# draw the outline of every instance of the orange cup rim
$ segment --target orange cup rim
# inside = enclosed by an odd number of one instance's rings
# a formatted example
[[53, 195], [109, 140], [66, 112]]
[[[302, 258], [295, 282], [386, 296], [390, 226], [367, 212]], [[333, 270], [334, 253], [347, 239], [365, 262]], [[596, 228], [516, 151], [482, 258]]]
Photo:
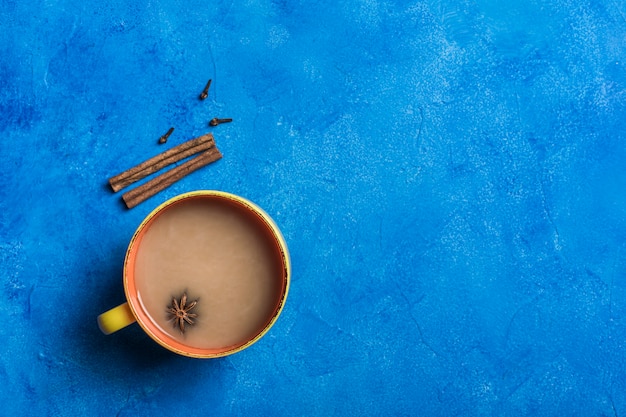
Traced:
[[[164, 202], [151, 211], [139, 225], [129, 243], [125, 258], [123, 273], [123, 283], [126, 297], [128, 304], [140, 327], [156, 342], [163, 347], [180, 355], [197, 358], [215, 358], [230, 355], [243, 350], [255, 343], [265, 335], [275, 323], [283, 309], [289, 290], [291, 275], [291, 263], [285, 239], [273, 219], [259, 206], [243, 197], [227, 192], [212, 190], [200, 190], [180, 194]], [[168, 208], [183, 201], [198, 198], [218, 198], [240, 205], [255, 214], [262, 221], [273, 236], [277, 244], [283, 264], [283, 285], [280, 299], [275, 312], [263, 329], [252, 338], [240, 344], [222, 349], [202, 349], [185, 345], [168, 336], [153, 323], [141, 306], [137, 295], [133, 273], [135, 257], [140, 240], [144, 233], [148, 230], [150, 223]]]

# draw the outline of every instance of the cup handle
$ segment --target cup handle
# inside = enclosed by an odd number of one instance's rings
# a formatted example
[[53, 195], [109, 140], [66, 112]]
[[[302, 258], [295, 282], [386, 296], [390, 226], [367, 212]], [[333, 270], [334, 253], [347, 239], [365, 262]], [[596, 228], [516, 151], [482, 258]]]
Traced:
[[105, 312], [98, 316], [98, 324], [100, 329], [104, 334], [108, 335], [117, 331], [135, 322], [136, 320], [127, 302]]

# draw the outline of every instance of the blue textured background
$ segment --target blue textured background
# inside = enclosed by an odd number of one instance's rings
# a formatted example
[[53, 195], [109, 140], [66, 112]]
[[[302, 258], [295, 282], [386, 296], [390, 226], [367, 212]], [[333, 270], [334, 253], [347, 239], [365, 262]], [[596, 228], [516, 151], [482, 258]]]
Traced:
[[[0, 0], [0, 387], [1, 415], [101, 415], [105, 416], [226, 415], [463, 415], [616, 416], [626, 414], [626, 7], [621, 0], [461, 0], [232, 1]], [[142, 217], [167, 198], [194, 189], [217, 189], [237, 193], [260, 204], [276, 219], [292, 249], [293, 285], [283, 316], [265, 338], [246, 351], [220, 360], [200, 361], [176, 356], [155, 345], [136, 325], [106, 338], [97, 330], [96, 315], [124, 300], [120, 274], [126, 246]], [[197, 172], [130, 211], [106, 185], [106, 179], [171, 146], [212, 130], [225, 158]], [[233, 123], [210, 129], [207, 121], [214, 116], [235, 118]], [[196, 99], [209, 77], [214, 79], [208, 100]], [[165, 147], [155, 142], [171, 126], [177, 128]]]

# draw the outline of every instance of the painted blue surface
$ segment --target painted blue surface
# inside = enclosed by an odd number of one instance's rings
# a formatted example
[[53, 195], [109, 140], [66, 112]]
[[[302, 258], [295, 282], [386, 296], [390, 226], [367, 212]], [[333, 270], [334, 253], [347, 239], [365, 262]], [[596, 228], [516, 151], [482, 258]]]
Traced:
[[[626, 414], [626, 49], [626, 6], [619, 0], [316, 1], [129, 1], [58, 0], [25, 2], [2, 0], [0, 43], [0, 393], [1, 415], [100, 415], [104, 416], [219, 415], [461, 415], [616, 416]], [[96, 315], [124, 301], [120, 273], [127, 243], [143, 217], [166, 198], [195, 189], [216, 189], [237, 193], [258, 203], [275, 218], [291, 247], [293, 285], [283, 314], [267, 336], [248, 350], [223, 359], [202, 361], [179, 357], [157, 346], [135, 326], [108, 337], [98, 332]], [[212, 130], [224, 157], [130, 211], [106, 185], [108, 178], [169, 147]], [[213, 117], [233, 117], [232, 123], [211, 129], [206, 123]], [[165, 148], [156, 141], [171, 126], [177, 128]], [[207, 101], [196, 99], [208, 79], [214, 79]]]

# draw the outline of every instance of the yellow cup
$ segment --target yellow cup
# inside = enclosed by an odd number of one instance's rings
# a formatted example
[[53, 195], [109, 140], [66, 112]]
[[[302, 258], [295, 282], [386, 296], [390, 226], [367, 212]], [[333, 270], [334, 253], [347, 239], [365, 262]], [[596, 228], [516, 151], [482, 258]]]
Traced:
[[[126, 253], [123, 274], [123, 283], [127, 302], [101, 314], [98, 318], [99, 327], [106, 334], [111, 334], [135, 322], [157, 343], [175, 353], [186, 356], [198, 358], [213, 358], [229, 355], [247, 348], [265, 335], [276, 321], [284, 306], [290, 285], [291, 265], [286, 243], [278, 227], [268, 214], [255, 204], [244, 198], [225, 192], [204, 190], [187, 193], [175, 197], [160, 205], [144, 219], [132, 237]], [[137, 255], [147, 232], [168, 212], [187, 208], [192, 204], [218, 205], [221, 210], [226, 210], [234, 215], [246, 216], [265, 237], [268, 247], [267, 251], [273, 258], [272, 262], [277, 262], [276, 275], [270, 291], [275, 293], [264, 317], [258, 317], [258, 328], [253, 328], [251, 333], [242, 340], [223, 346], [200, 347], [186, 343], [184, 338], [176, 337], [172, 330], [168, 330], [154, 320], [155, 314], [163, 314], [168, 306], [164, 306], [163, 311], [147, 311], [137, 286], [136, 273]], [[212, 236], [203, 235], [202, 239], [212, 239]], [[181, 327], [187, 324], [181, 320]], [[242, 304], [241, 309], [248, 308]], [[228, 278], [236, 280], [236, 276]], [[186, 305], [191, 305], [191, 299]], [[214, 294], [216, 298], [221, 294]], [[245, 257], [246, 253], [239, 254]], [[206, 268], [211, 268], [210, 263]]]

